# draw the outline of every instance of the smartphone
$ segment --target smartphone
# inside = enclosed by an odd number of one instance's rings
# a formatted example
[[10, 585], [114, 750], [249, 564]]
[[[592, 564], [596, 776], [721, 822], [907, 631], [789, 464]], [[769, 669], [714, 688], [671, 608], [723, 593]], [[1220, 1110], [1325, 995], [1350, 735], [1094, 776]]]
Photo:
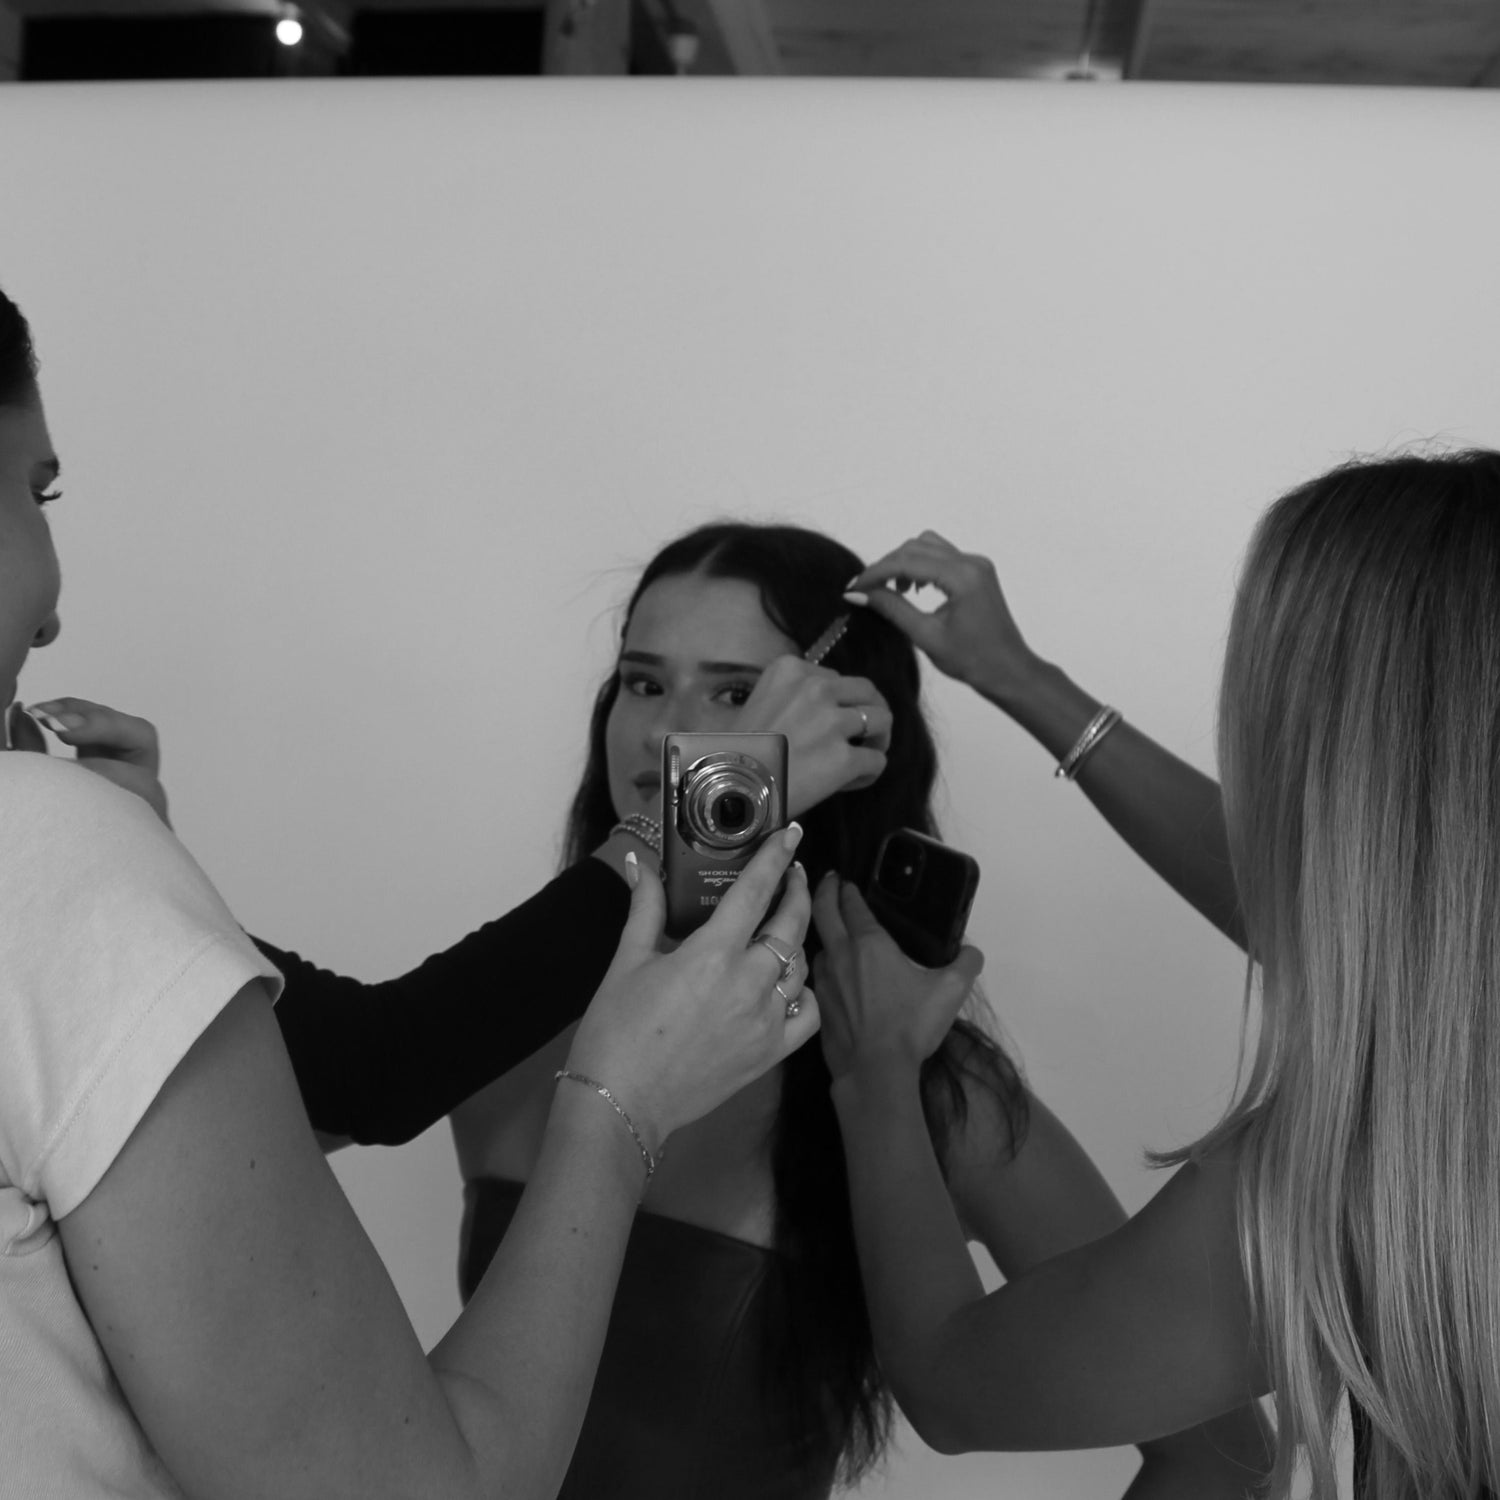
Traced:
[[879, 848], [873, 873], [862, 894], [873, 913], [909, 957], [926, 967], [944, 967], [957, 958], [979, 879], [979, 866], [974, 858], [915, 830], [903, 828], [887, 834]]
[[[669, 732], [663, 739], [662, 879], [667, 900], [666, 936], [679, 941], [703, 924], [766, 838], [787, 825], [788, 740], [784, 734], [767, 732], [727, 733]], [[770, 902], [773, 908], [784, 888], [784, 878]]]

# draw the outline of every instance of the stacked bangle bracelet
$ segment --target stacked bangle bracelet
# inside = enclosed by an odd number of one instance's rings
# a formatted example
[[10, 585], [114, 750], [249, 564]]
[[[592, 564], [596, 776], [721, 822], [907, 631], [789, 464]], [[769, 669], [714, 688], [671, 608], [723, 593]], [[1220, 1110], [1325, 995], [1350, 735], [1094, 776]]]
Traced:
[[646, 1184], [650, 1182], [654, 1174], [656, 1161], [627, 1112], [604, 1085], [591, 1078], [564, 1068], [554, 1073], [554, 1081], [565, 1079], [572, 1080], [592, 1089], [607, 1101], [621, 1117], [634, 1139], [646, 1166]]
[[1109, 732], [1120, 722], [1122, 717], [1118, 710], [1105, 705], [1091, 719], [1080, 737], [1056, 768], [1054, 777], [1073, 781], [1083, 762]]

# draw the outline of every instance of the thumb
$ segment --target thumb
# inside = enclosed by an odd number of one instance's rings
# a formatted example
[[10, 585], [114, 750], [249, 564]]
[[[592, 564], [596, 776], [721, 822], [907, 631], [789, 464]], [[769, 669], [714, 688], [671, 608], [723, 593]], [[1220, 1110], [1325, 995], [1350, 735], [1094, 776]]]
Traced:
[[617, 960], [624, 959], [633, 965], [640, 963], [654, 954], [662, 935], [666, 913], [665, 895], [659, 876], [632, 856], [627, 856], [627, 870], [633, 867], [636, 872], [632, 892], [630, 909], [617, 951]]
[[35, 722], [20, 703], [16, 701], [7, 711], [7, 725], [9, 733], [9, 742], [12, 749], [48, 754], [49, 750], [44, 736]]
[[893, 589], [882, 587], [868, 589], [866, 607], [894, 625], [910, 638], [920, 649], [929, 650], [935, 639], [936, 628], [931, 615], [917, 608]]
[[973, 986], [983, 969], [985, 961], [983, 953], [973, 945], [965, 944], [957, 957], [947, 969], [947, 973], [956, 983], [961, 984], [965, 997]]

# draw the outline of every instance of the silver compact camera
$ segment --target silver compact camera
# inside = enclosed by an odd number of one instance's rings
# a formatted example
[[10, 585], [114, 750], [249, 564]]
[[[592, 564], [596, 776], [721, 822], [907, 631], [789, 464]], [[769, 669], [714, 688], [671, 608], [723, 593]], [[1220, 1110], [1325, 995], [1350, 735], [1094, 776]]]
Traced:
[[664, 737], [662, 775], [663, 803], [662, 877], [667, 901], [666, 936], [681, 940], [707, 921], [719, 901], [768, 835], [786, 827], [787, 737], [779, 733], [672, 733]]

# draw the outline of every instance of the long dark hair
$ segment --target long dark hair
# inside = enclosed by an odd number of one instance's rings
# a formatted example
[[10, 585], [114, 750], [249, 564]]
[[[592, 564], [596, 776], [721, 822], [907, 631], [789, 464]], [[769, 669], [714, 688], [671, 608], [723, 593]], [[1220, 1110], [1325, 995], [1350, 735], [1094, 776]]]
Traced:
[[[767, 1367], [768, 1399], [789, 1401], [791, 1420], [811, 1453], [826, 1449], [830, 1430], [837, 1439], [839, 1481], [854, 1485], [882, 1458], [892, 1433], [893, 1401], [875, 1360], [853, 1235], [845, 1162], [821, 1047], [811, 1043], [787, 1060], [772, 1147], [777, 1249], [783, 1252], [780, 1317]], [[813, 886], [829, 868], [862, 885], [871, 873], [883, 834], [902, 826], [937, 835], [930, 804], [937, 766], [935, 745], [921, 708], [919, 667], [914, 647], [900, 631], [871, 612], [855, 610], [846, 633], [823, 664], [871, 679], [894, 713], [887, 769], [871, 787], [834, 795], [801, 816], [805, 836], [798, 852]], [[846, 605], [840, 600], [844, 585], [864, 567], [858, 555], [822, 534], [794, 526], [723, 522], [702, 526], [670, 543], [647, 564], [625, 609], [622, 642], [640, 595], [657, 579], [694, 573], [756, 584], [766, 617], [804, 651]], [[921, 1072], [923, 1109], [946, 1174], [948, 1142], [966, 1116], [965, 1073], [990, 1089], [1003, 1109], [1015, 1152], [1028, 1126], [1026, 1095], [1016, 1066], [994, 1039], [962, 1018]], [[589, 727], [587, 764], [568, 821], [562, 865], [571, 866], [605, 841], [617, 817], [608, 786], [605, 727], [620, 687], [614, 671], [598, 691]], [[817, 931], [808, 930], [808, 959], [818, 951]]]
[[37, 364], [28, 324], [20, 309], [0, 290], [0, 407], [24, 405], [35, 397]]

